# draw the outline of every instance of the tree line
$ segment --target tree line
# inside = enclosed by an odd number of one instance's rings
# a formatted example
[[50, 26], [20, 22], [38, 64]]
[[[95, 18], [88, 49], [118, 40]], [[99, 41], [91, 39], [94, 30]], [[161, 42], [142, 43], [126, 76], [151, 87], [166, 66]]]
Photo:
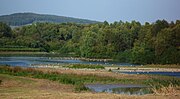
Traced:
[[106, 21], [102, 23], [90, 24], [60, 23], [62, 24], [46, 23], [35, 23], [31, 25], [15, 28], [13, 30], [7, 25], [1, 22], [0, 25], [0, 47], [22, 47], [35, 48], [39, 48], [43, 51], [50, 52], [55, 52], [63, 54], [69, 54], [76, 55], [80, 57], [97, 58], [112, 58], [117, 60], [121, 62], [127, 62], [139, 64], [180, 64], [180, 19], [175, 22], [168, 23], [166, 20], [158, 20], [152, 24], [147, 22], [143, 25], [136, 21], [129, 22], [125, 22], [119, 21], [120, 22], [109, 23]]

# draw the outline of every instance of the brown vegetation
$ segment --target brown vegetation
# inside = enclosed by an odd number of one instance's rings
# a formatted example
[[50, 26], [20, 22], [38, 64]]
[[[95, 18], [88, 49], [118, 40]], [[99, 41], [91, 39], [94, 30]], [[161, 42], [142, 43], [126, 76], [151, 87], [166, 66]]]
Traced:
[[109, 72], [105, 70], [99, 70], [83, 69], [67, 69], [57, 68], [59, 69], [55, 68], [57, 69], [49, 68], [38, 68], [38, 70], [41, 70], [45, 72], [54, 72], [69, 74], [85, 75], [93, 75], [105, 77], [111, 77], [121, 79], [123, 78], [124, 80], [124, 78], [129, 79], [148, 79], [154, 76], [142, 75], [135, 75], [123, 74], [111, 72]]
[[83, 92], [78, 93], [73, 91], [72, 89], [73, 89], [71, 85], [68, 85], [60, 84], [54, 81], [52, 81], [40, 79], [29, 78], [23, 77], [10, 76], [8, 75], [0, 74], [0, 79], [3, 80], [2, 85], [0, 85], [0, 98], [3, 99], [15, 99], [19, 98], [26, 99], [176, 99], [180, 98], [180, 94], [174, 95], [166, 95], [168, 96], [162, 95], [141, 95], [143, 96], [131, 95], [132, 96], [126, 95], [115, 94], [101, 93]]

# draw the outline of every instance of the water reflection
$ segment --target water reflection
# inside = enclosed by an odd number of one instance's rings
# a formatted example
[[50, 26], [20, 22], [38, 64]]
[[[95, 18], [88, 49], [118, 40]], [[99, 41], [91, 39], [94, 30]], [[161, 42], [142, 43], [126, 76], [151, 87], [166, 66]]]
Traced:
[[93, 91], [98, 92], [103, 92], [112, 93], [121, 94], [136, 95], [142, 95], [146, 94], [151, 93], [151, 92], [148, 87], [140, 85], [134, 85], [130, 84], [132, 85], [117, 84], [88, 84], [90, 85], [85, 85], [85, 86]]
[[116, 88], [104, 90], [103, 92], [107, 92], [119, 94], [123, 94], [134, 95], [142, 95], [146, 94], [151, 93], [149, 89], [147, 88], [139, 87], [136, 87], [132, 88]]

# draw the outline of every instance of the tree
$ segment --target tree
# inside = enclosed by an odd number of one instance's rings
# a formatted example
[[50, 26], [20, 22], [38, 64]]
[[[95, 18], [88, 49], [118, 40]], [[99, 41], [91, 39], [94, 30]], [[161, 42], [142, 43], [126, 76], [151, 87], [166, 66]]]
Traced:
[[95, 46], [97, 42], [96, 41], [96, 37], [97, 37], [96, 33], [89, 31], [85, 33], [84, 33], [83, 37], [81, 39], [81, 45], [80, 43], [81, 47], [80, 45], [81, 56], [86, 57], [93, 57], [94, 51], [95, 50], [94, 47]]
[[155, 47], [155, 51], [157, 59], [158, 64], [159, 63], [168, 64], [176, 63], [180, 63], [180, 50], [179, 52], [180, 43], [179, 45], [180, 39], [180, 24], [176, 25], [176, 26], [172, 28], [168, 28], [164, 29], [157, 35]]
[[167, 21], [165, 20], [157, 20], [153, 26], [152, 28], [152, 32], [153, 36], [157, 36], [157, 35], [162, 29], [170, 27], [169, 26], [169, 25]]
[[144, 64], [150, 64], [155, 63], [155, 56], [154, 45], [154, 41], [151, 31], [152, 26], [150, 24], [146, 23], [145, 25], [141, 27], [140, 31], [138, 33], [138, 38], [134, 43], [134, 47], [132, 49], [132, 61], [133, 63]]
[[11, 29], [7, 24], [0, 22], [0, 38], [3, 37], [11, 37], [12, 35], [12, 30]]

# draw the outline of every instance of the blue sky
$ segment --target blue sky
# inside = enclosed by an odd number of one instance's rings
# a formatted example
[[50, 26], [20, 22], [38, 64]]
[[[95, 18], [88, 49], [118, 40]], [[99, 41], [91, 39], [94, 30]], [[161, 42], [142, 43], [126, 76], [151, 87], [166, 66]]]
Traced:
[[31, 12], [43, 14], [51, 14], [56, 15], [73, 17], [87, 19], [95, 20], [99, 21], [103, 21], [107, 20], [109, 22], [120, 21], [118, 20], [126, 21], [130, 21], [134, 20], [139, 21], [142, 23], [146, 22], [154, 22], [158, 19], [165, 19], [169, 21], [174, 21], [178, 19], [180, 19], [180, 0], [0, 0], [0, 15], [4, 15], [9, 14], [21, 12]]

